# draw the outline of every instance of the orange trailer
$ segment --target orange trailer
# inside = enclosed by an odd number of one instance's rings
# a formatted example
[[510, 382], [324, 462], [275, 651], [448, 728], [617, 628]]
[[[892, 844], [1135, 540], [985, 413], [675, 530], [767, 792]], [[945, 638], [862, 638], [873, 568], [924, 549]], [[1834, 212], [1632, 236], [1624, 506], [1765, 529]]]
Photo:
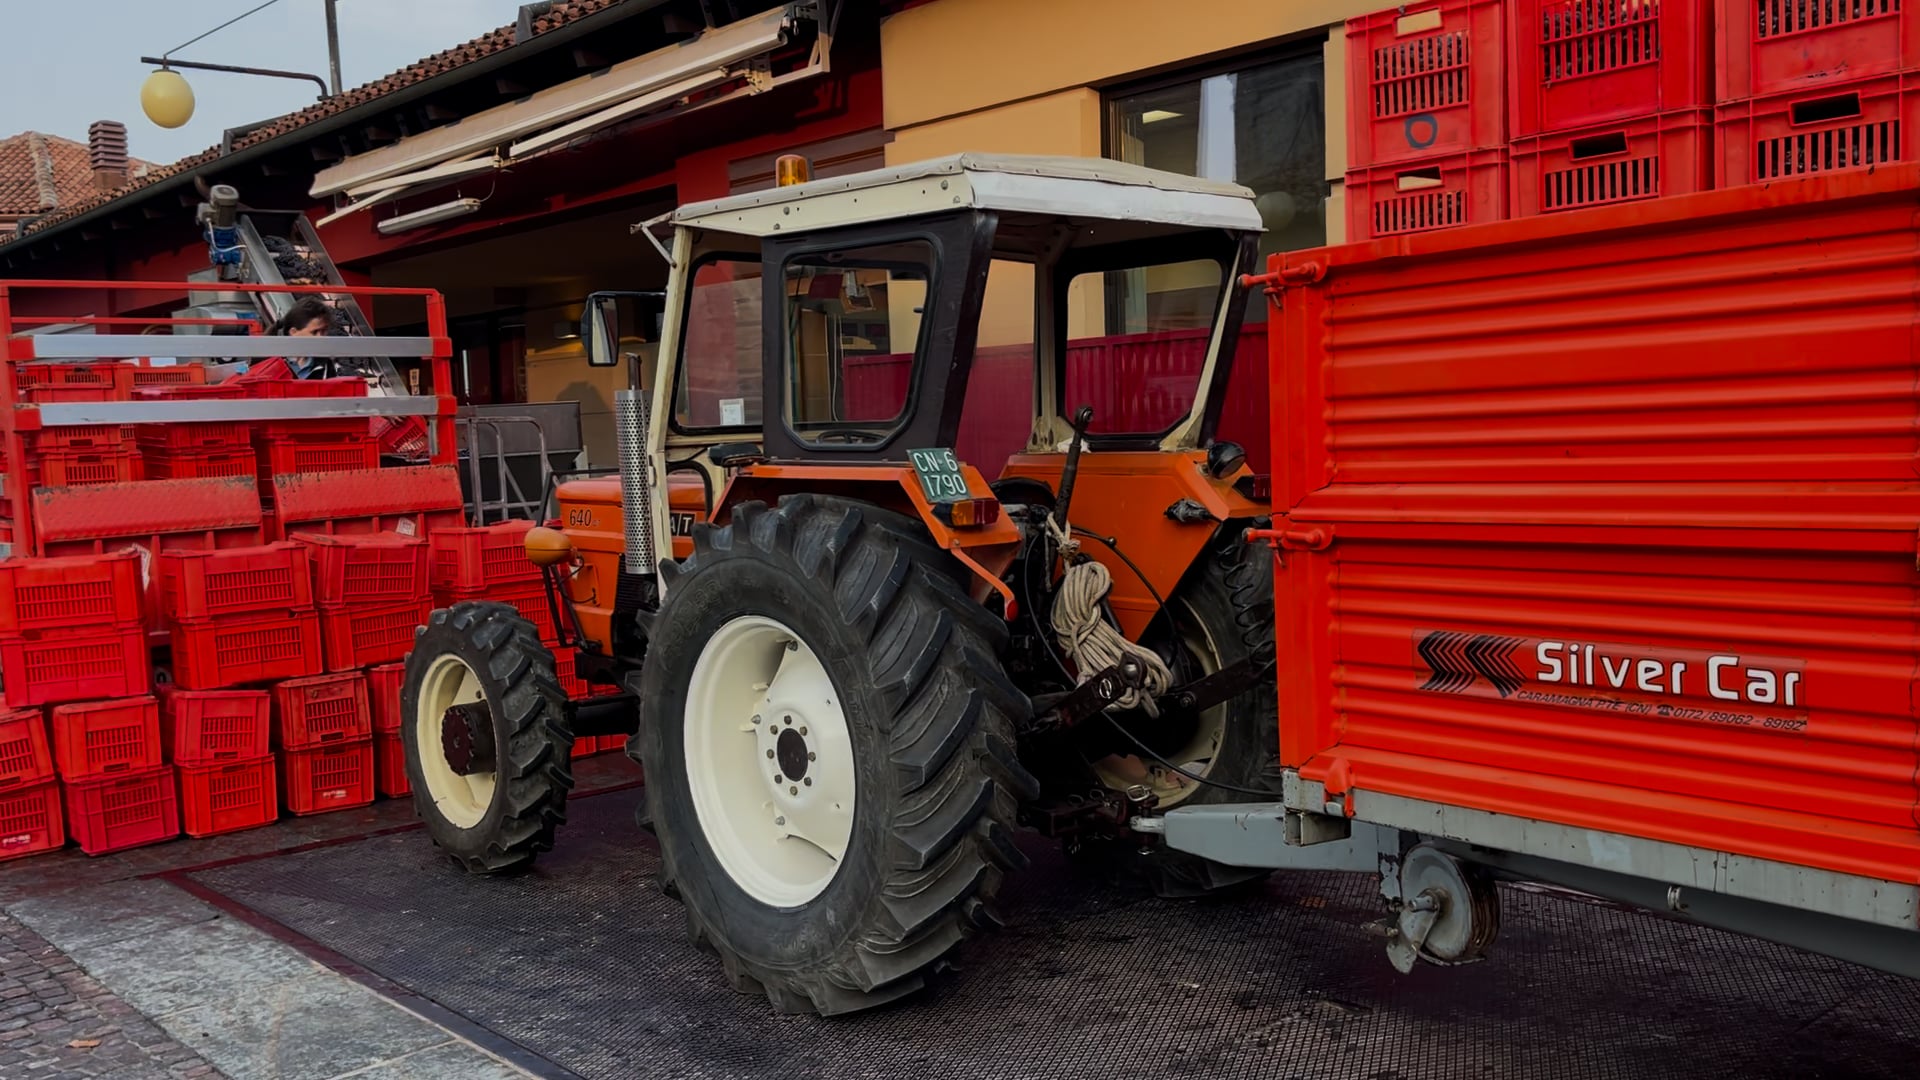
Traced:
[[[1920, 726], [1916, 726], [1917, 590], [1920, 274], [1915, 228], [1920, 168], [1897, 166], [1273, 256], [1262, 278], [1273, 305], [1274, 528], [1280, 751], [1287, 782], [1284, 812], [1266, 817], [1299, 852], [1321, 839], [1354, 851], [1353, 866], [1384, 855], [1396, 961], [1473, 959], [1492, 939], [1493, 876], [1550, 881], [1911, 975], [1920, 974]], [[1228, 807], [1172, 810], [1164, 827], [1176, 847], [1238, 842], [1199, 821]]]

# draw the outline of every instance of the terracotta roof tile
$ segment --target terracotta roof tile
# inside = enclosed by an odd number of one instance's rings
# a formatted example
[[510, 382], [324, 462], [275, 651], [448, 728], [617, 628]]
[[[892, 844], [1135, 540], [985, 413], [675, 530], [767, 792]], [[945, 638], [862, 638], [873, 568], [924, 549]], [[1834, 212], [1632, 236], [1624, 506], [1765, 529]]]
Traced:
[[[36, 132], [27, 132], [0, 140], [0, 215], [26, 215], [77, 205], [101, 198], [93, 179], [87, 144]], [[130, 172], [150, 168], [146, 162], [129, 159]]]
[[[387, 76], [270, 121], [234, 141], [231, 150], [242, 150], [291, 133], [305, 126], [374, 101], [389, 94], [502, 51], [514, 45], [516, 27], [510, 24], [424, 59]], [[36, 220], [23, 237], [28, 239], [37, 231], [130, 194], [137, 190], [220, 158], [220, 147], [213, 147], [165, 166], [153, 167], [133, 184], [106, 195], [96, 195], [68, 206], [63, 201], [59, 211]], [[535, 36], [622, 4], [628, 0], [557, 0], [549, 12], [532, 20]], [[7, 175], [4, 162], [0, 160], [0, 187], [5, 185]], [[85, 146], [79, 148], [84, 163]]]

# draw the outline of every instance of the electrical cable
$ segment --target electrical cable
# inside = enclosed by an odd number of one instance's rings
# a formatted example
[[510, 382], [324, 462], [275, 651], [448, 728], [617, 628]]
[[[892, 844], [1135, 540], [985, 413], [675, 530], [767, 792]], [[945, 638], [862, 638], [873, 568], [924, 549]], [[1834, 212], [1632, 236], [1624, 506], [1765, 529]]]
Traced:
[[186, 48], [258, 12], [281, 1], [279, 0], [267, 0], [257, 6], [220, 24], [196, 37], [161, 54], [162, 62], [174, 53]]
[[1118, 722], [1111, 714], [1101, 712], [1102, 716], [1123, 736], [1142, 752], [1173, 772], [1197, 783], [1237, 793], [1260, 796], [1269, 801], [1276, 800], [1280, 793], [1276, 791], [1247, 788], [1218, 781], [1188, 771], [1180, 766], [1174, 764], [1155, 752]]

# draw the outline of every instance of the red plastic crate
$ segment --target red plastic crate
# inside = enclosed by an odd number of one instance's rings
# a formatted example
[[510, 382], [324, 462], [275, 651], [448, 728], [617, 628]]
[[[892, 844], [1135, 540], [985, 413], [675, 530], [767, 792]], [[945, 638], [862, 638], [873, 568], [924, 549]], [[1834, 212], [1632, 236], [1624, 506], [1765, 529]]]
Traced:
[[1708, 190], [1712, 185], [1711, 116], [1706, 110], [1687, 111], [1513, 141], [1509, 149], [1512, 217], [1519, 217]]
[[540, 570], [526, 557], [525, 534], [534, 526], [531, 521], [513, 520], [488, 526], [438, 529], [429, 536], [432, 553], [432, 586], [435, 592], [481, 590], [508, 583], [540, 580]]
[[1920, 6], [1904, 0], [1717, 0], [1717, 99], [1722, 103], [1785, 92], [1802, 90], [1920, 67]]
[[71, 450], [47, 451], [40, 454], [33, 487], [61, 487], [121, 483], [145, 479], [141, 454], [129, 445], [118, 450]]
[[90, 632], [68, 631], [0, 638], [0, 682], [4, 683], [6, 705], [14, 708], [79, 701], [131, 697], [148, 693], [150, 685], [145, 627], [138, 625]]
[[1501, 0], [1427, 0], [1351, 19], [1347, 21], [1349, 157], [1353, 169], [1430, 158], [1502, 145], [1506, 138], [1505, 59]]
[[579, 759], [595, 755], [600, 752], [598, 737], [586, 736], [584, 737], [575, 737], [571, 744], [570, 758]]
[[1893, 75], [1722, 105], [1715, 109], [1716, 184], [1722, 188], [1768, 182], [1845, 169], [1872, 167], [1916, 158], [1911, 145], [1920, 116], [1920, 75]]
[[204, 837], [235, 832], [270, 824], [278, 819], [278, 791], [275, 761], [271, 755], [250, 760], [179, 766], [177, 770], [183, 827], [187, 836]]
[[356, 377], [340, 377], [325, 379], [253, 379], [239, 383], [247, 397], [258, 399], [367, 397], [367, 385], [364, 379]]
[[625, 755], [629, 736], [617, 734], [600, 737], [600, 747], [603, 752], [615, 752]]
[[214, 451], [147, 451], [144, 457], [146, 476], [151, 479], [174, 479], [208, 477], [236, 477], [257, 478], [257, 459], [250, 447]]
[[1376, 168], [1350, 170], [1346, 175], [1345, 193], [1348, 219], [1348, 241], [1360, 241], [1501, 220], [1507, 218], [1508, 178], [1507, 151], [1502, 148], [1419, 162], [1408, 162]]
[[204, 365], [195, 363], [162, 366], [150, 366], [142, 365], [134, 367], [133, 384], [136, 388], [154, 386], [200, 385], [206, 383], [207, 374]]
[[62, 425], [25, 433], [30, 449], [37, 454], [56, 452], [117, 452], [136, 449], [136, 428], [132, 425]]
[[57, 769], [60, 777], [68, 782], [153, 769], [164, 764], [158, 704], [154, 697], [145, 695], [135, 698], [67, 704], [53, 708], [50, 721]]
[[184, 689], [216, 689], [320, 674], [325, 670], [318, 617], [312, 609], [289, 612], [236, 616], [200, 622], [179, 622], [170, 626], [174, 681]]
[[55, 771], [45, 720], [37, 708], [0, 713], [0, 789], [8, 789], [41, 783], [54, 779]]
[[59, 784], [47, 782], [38, 785], [0, 793], [0, 861], [8, 860], [60, 849], [66, 842]]
[[275, 740], [278, 748], [291, 750], [306, 749], [328, 744], [360, 741], [372, 736], [373, 728], [366, 679], [358, 673], [316, 676], [282, 681], [272, 688], [275, 717]]
[[128, 400], [134, 387], [134, 367], [123, 363], [94, 361], [90, 362], [33, 362], [20, 365], [15, 369], [18, 384], [26, 400], [36, 402], [59, 401], [97, 401]]
[[295, 815], [307, 815], [364, 806], [373, 802], [375, 773], [373, 740], [369, 739], [357, 743], [283, 752], [282, 802], [288, 812]]
[[277, 543], [224, 550], [167, 550], [159, 556], [163, 609], [169, 619], [200, 620], [256, 611], [285, 611], [313, 605], [307, 547], [292, 542]]
[[376, 773], [375, 786], [378, 795], [385, 797], [403, 797], [411, 794], [410, 779], [406, 769], [402, 739], [399, 735], [381, 733], [374, 736], [374, 752]]
[[370, 439], [370, 420], [364, 417], [335, 417], [268, 421], [256, 427], [255, 441], [258, 445], [273, 442], [330, 443], [346, 440]]
[[250, 426], [243, 422], [194, 422], [140, 425], [136, 438], [141, 451], [199, 452], [250, 448]]
[[379, 452], [376, 444], [369, 436], [350, 439], [335, 438], [324, 441], [271, 440], [258, 445], [258, 474], [264, 485], [274, 476], [303, 473], [320, 473], [371, 470], [379, 468]]
[[243, 386], [227, 382], [217, 384], [203, 385], [153, 385], [136, 387], [132, 395], [135, 400], [234, 400], [247, 398]]
[[366, 673], [373, 728], [377, 734], [396, 734], [402, 726], [401, 697], [405, 676], [405, 664], [393, 663], [370, 667]]
[[370, 429], [383, 454], [415, 460], [427, 458], [430, 451], [429, 427], [425, 419], [418, 416], [377, 417], [372, 420]]
[[142, 565], [138, 556], [128, 553], [57, 558], [19, 558], [0, 561], [0, 635], [67, 628], [86, 629], [137, 623], [141, 620]]
[[308, 546], [313, 572], [316, 602], [326, 606], [368, 603], [389, 603], [425, 600], [429, 595], [427, 543], [423, 537], [386, 532], [365, 535], [343, 536], [301, 532], [289, 538]]
[[402, 660], [411, 649], [417, 627], [422, 626], [433, 608], [430, 602], [422, 600], [394, 604], [366, 605], [322, 610], [320, 615], [327, 671], [340, 672]]
[[99, 855], [171, 839], [180, 835], [179, 809], [173, 768], [161, 767], [138, 773], [65, 783], [65, 808], [70, 835], [88, 855]]
[[170, 761], [180, 765], [204, 765], [256, 759], [271, 753], [271, 698], [265, 690], [226, 690], [196, 691], [165, 687], [160, 694], [162, 743]]
[[465, 526], [460, 474], [450, 465], [385, 468], [372, 472], [294, 474], [273, 479], [272, 490], [280, 528], [287, 534], [306, 531], [342, 535], [388, 531], [417, 536]]
[[1715, 101], [1711, 66], [1713, 49], [1712, 0], [1515, 0], [1510, 12], [1511, 62], [1508, 94], [1510, 140], [1712, 105]]
[[551, 645], [559, 641], [552, 606], [549, 602], [544, 582], [537, 580], [481, 589], [435, 592], [433, 607], [450, 607], [455, 604], [470, 601], [484, 601], [508, 604], [516, 608], [521, 616], [533, 624], [542, 642]]

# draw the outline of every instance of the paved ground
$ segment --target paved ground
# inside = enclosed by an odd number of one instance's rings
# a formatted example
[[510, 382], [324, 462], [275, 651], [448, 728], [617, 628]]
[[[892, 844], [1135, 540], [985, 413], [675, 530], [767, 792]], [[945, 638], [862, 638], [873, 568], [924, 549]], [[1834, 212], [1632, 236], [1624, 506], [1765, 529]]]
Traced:
[[653, 888], [654, 849], [631, 824], [632, 776], [623, 760], [585, 761], [583, 788], [556, 850], [535, 873], [506, 879], [470, 880], [434, 852], [400, 803], [205, 842], [182, 842], [97, 861], [70, 854], [0, 868], [5, 956], [0, 961], [0, 1018], [24, 998], [47, 1025], [2, 1026], [0, 1057], [0, 1078], [164, 1077], [217, 1068], [235, 1080], [603, 1078], [1039, 1080], [1168, 1072], [1220, 1080], [1665, 1080], [1911, 1080], [1920, 1051], [1920, 993], [1912, 983], [1796, 952], [1607, 906], [1505, 889], [1502, 940], [1489, 963], [1396, 976], [1363, 928], [1379, 910], [1366, 878], [1332, 874], [1280, 876], [1264, 891], [1216, 903], [1174, 903], [1096, 887], [1046, 843], [1029, 843], [1036, 864], [1007, 890], [1008, 930], [965, 946], [934, 991], [894, 1008], [839, 1021], [774, 1016], [764, 1001], [727, 992], [710, 958], [687, 945], [680, 908]]
[[59, 951], [12, 918], [0, 914], [0, 1076], [56, 1080], [87, 1078], [217, 1078], [222, 1075], [197, 1054], [181, 1045]]

